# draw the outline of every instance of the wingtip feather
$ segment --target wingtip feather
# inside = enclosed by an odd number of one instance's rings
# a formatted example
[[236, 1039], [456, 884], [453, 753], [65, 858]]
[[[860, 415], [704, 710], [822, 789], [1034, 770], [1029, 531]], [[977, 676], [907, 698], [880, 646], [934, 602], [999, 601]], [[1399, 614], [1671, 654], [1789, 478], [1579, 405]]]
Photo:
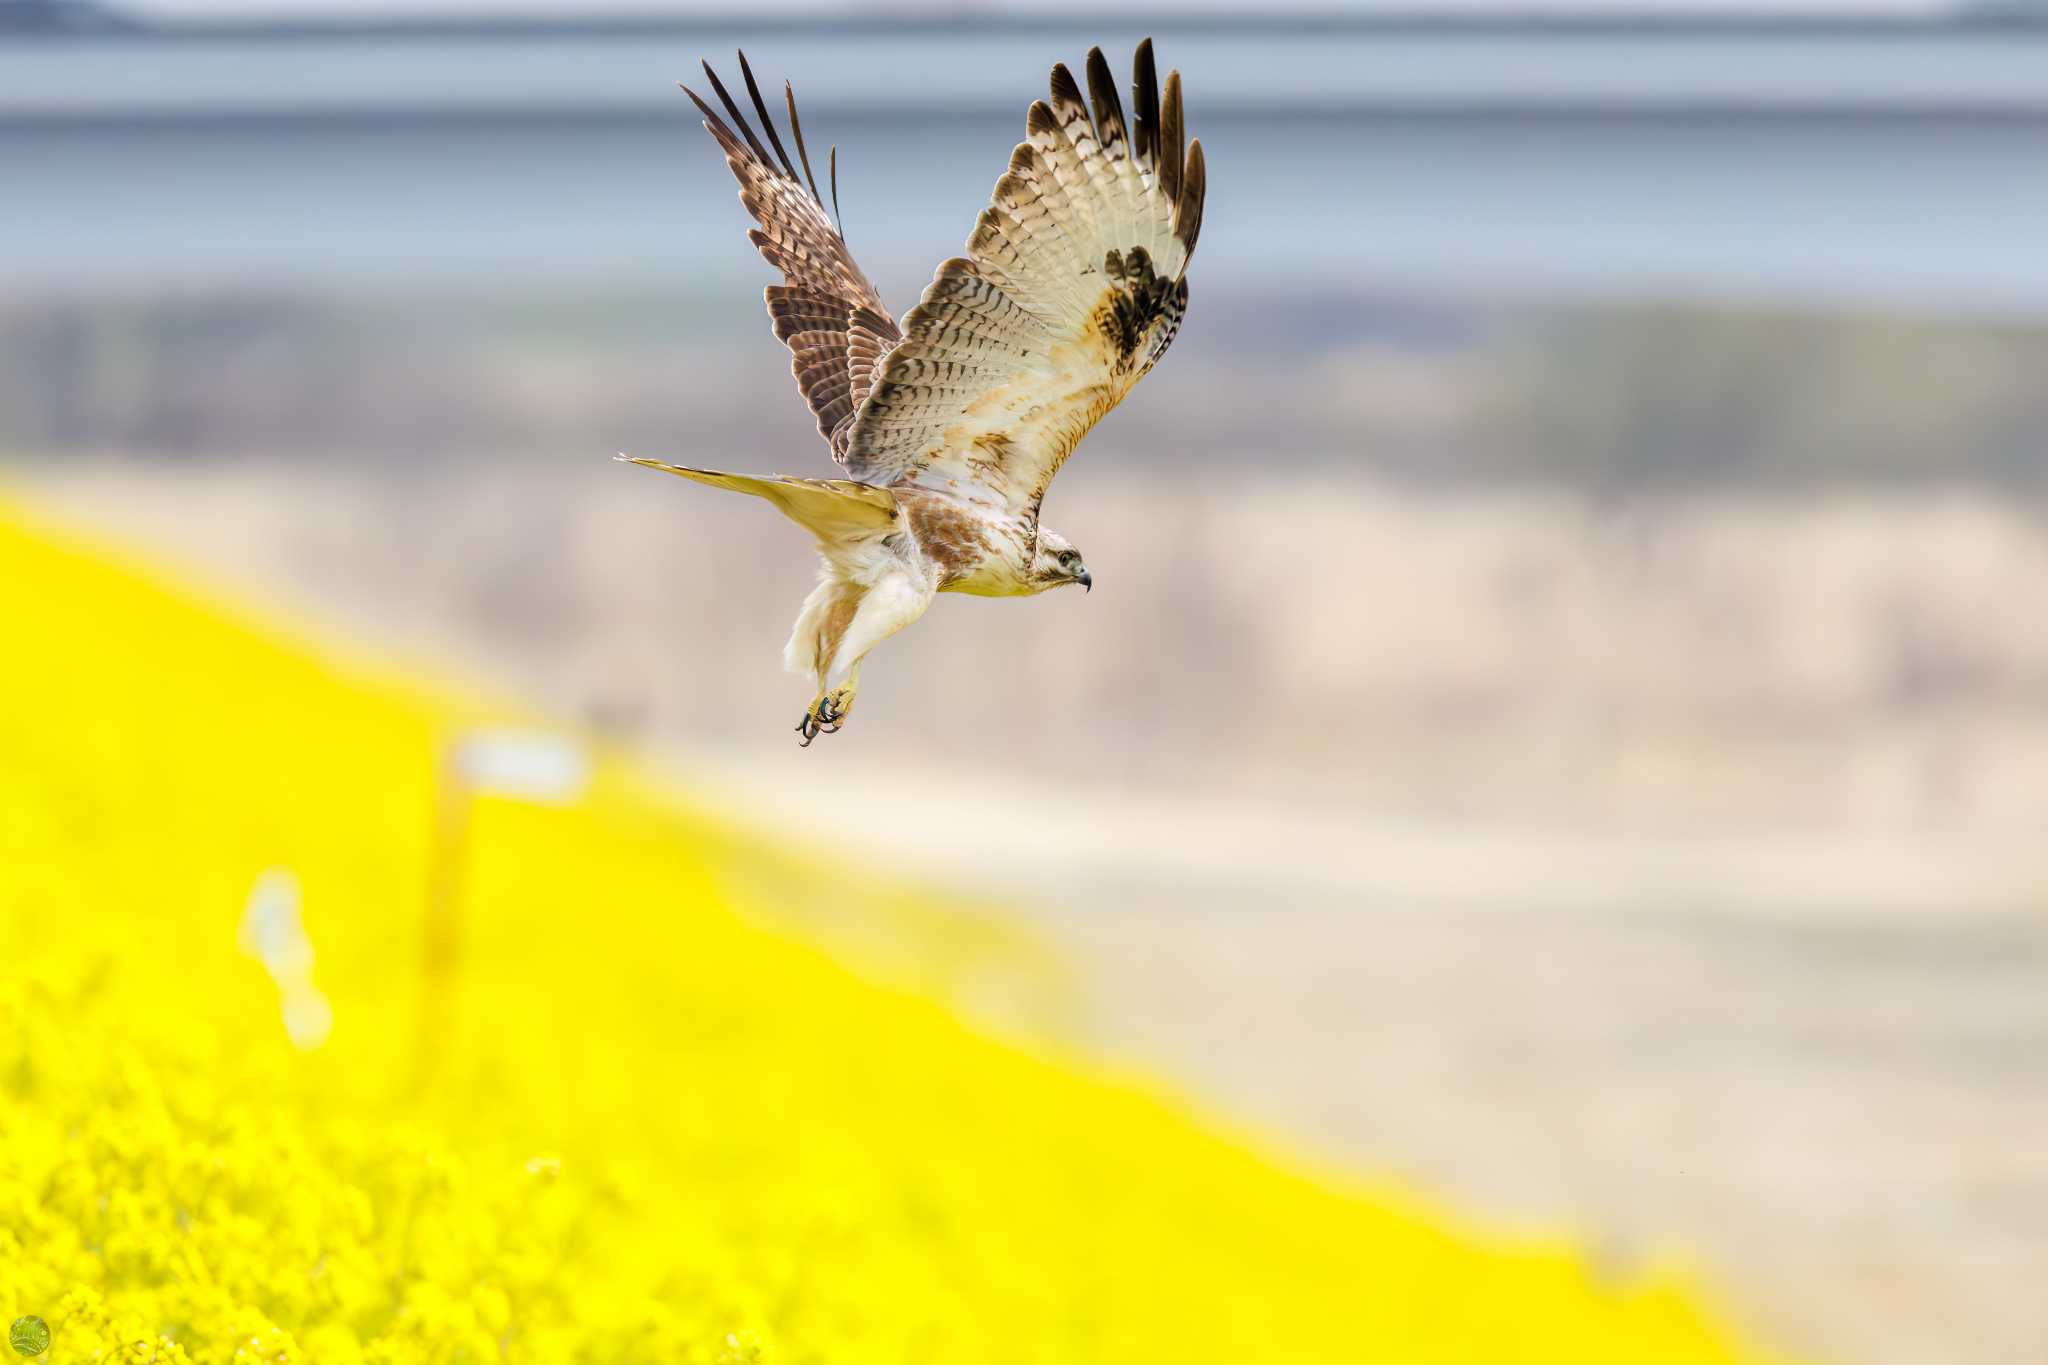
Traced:
[[785, 99], [799, 158], [803, 166], [805, 178], [814, 201], [822, 207], [824, 202], [818, 190], [809, 160], [793, 93], [793, 84], [785, 80]]
[[1206, 162], [1201, 140], [1197, 137], [1190, 142], [1185, 173], [1177, 205], [1176, 232], [1189, 255], [1193, 253], [1200, 229], [1206, 189]]
[[765, 165], [769, 164], [768, 154], [727, 89], [707, 60], [703, 60], [701, 64], [712, 87], [757, 160]]
[[1100, 48], [1090, 48], [1086, 65], [1089, 93], [1092, 101], [1098, 141], [1112, 157], [1119, 156], [1128, 144], [1127, 127], [1116, 81]]
[[1063, 123], [1070, 114], [1077, 114], [1082, 123], [1089, 125], [1089, 136], [1094, 136], [1087, 103], [1072, 73], [1064, 63], [1056, 63], [1052, 68], [1049, 86], [1049, 104]]
[[679, 82], [678, 87], [690, 98], [702, 115], [705, 126], [721, 143], [735, 141], [730, 130], [719, 116], [698, 93], [685, 84]]
[[1133, 66], [1133, 110], [1135, 122], [1133, 144], [1138, 163], [1149, 169], [1157, 169], [1160, 155], [1160, 112], [1159, 93], [1152, 39], [1148, 36], [1138, 45]]
[[1174, 69], [1168, 73], [1161, 112], [1159, 162], [1162, 187], [1168, 199], [1177, 205], [1184, 177], [1185, 161], [1184, 139], [1185, 133], [1180, 73]]
[[780, 139], [772, 117], [761, 94], [757, 81], [742, 50], [736, 50], [744, 82], [767, 137], [775, 152], [778, 160], [789, 179], [794, 182], [796, 178], [796, 171]]

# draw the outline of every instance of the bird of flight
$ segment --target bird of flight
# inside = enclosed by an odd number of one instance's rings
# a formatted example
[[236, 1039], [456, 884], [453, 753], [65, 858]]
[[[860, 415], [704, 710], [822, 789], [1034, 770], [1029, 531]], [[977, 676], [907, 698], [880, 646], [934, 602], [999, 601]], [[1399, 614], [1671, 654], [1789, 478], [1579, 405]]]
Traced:
[[[797, 727], [802, 745], [839, 729], [852, 710], [866, 653], [923, 614], [938, 591], [1016, 597], [1092, 581], [1075, 546], [1039, 521], [1045, 489], [1080, 440], [1160, 360], [1187, 308], [1186, 270], [1200, 227], [1207, 174], [1200, 140], [1185, 144], [1179, 72], [1168, 74], [1162, 98], [1149, 38], [1137, 48], [1129, 117], [1102, 52], [1091, 49], [1086, 66], [1088, 99], [1064, 64], [1052, 68], [1049, 100], [1030, 105], [1026, 132], [968, 239], [966, 256], [947, 260], [900, 323], [892, 319], [852, 256], [816, 187], [790, 87], [784, 93], [802, 179], [784, 146], [743, 53], [739, 67], [768, 143], [764, 145], [708, 62], [703, 68], [726, 116], [685, 86], [740, 185], [740, 200], [758, 224], [747, 236], [784, 280], [765, 289], [774, 335], [792, 351], [792, 374], [846, 478], [753, 477], [620, 456], [700, 483], [764, 498], [814, 535], [822, 558], [820, 580], [805, 602], [784, 654], [789, 670], [814, 677], [817, 691]], [[827, 170], [836, 217], [836, 147]]]

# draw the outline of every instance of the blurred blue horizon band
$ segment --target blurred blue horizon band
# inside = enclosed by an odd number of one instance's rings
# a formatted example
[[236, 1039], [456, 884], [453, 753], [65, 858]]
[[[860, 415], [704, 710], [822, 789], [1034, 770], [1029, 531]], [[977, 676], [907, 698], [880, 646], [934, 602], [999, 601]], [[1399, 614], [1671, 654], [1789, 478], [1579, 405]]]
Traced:
[[1050, 60], [1077, 64], [1089, 46], [1101, 44], [1121, 72], [1139, 38], [1154, 36], [1162, 64], [1191, 72], [1190, 111], [1374, 110], [1389, 112], [1697, 112], [1882, 116], [1946, 113], [2048, 115], [2048, 27], [1849, 26], [1682, 29], [1579, 27], [1262, 28], [1130, 23], [1101, 24], [951, 27], [835, 24], [823, 32], [780, 24], [628, 28], [624, 30], [319, 28], [267, 34], [232, 28], [179, 34], [37, 35], [0, 42], [0, 120], [212, 113], [301, 114], [537, 112], [660, 113], [674, 108], [677, 82], [694, 82], [700, 57], [729, 61], [735, 48], [747, 47], [767, 90], [791, 79], [806, 109], [1006, 112], [1042, 89]]
[[1164, 66], [1186, 72], [1189, 125], [1209, 149], [1213, 194], [1196, 286], [1207, 300], [1311, 288], [1320, 296], [1645, 299], [1884, 309], [2036, 320], [2048, 309], [2048, 24], [1577, 25], [1172, 25], [1119, 16], [1118, 23], [930, 25], [653, 24], [608, 30], [474, 27], [187, 31], [175, 38], [43, 34], [0, 41], [0, 176], [11, 210], [0, 218], [0, 289], [14, 295], [237, 288], [758, 287], [764, 278], [716, 151], [676, 84], [744, 45], [771, 101], [793, 81], [815, 156], [836, 141], [849, 239], [886, 297], [904, 307], [966, 235], [1055, 60], [1077, 63], [1098, 42], [1121, 71], [1148, 29]]

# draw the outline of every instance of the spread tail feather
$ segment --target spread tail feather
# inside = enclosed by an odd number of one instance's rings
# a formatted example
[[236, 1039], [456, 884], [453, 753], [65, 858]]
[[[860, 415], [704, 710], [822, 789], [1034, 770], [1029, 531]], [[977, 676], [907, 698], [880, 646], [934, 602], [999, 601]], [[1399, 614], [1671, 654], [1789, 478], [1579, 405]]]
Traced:
[[888, 531], [894, 524], [898, 508], [896, 498], [885, 488], [850, 480], [823, 480], [787, 477], [759, 477], [682, 466], [621, 454], [619, 460], [687, 478], [701, 484], [762, 497], [827, 544], [858, 535]]

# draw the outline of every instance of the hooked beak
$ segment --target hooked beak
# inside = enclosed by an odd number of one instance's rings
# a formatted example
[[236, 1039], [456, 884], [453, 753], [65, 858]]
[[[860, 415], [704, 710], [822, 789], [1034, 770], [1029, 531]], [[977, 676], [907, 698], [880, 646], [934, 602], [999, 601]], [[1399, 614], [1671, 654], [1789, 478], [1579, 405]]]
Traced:
[[1092, 592], [1092, 575], [1084, 569], [1077, 577], [1077, 581], [1083, 585], [1085, 592]]

